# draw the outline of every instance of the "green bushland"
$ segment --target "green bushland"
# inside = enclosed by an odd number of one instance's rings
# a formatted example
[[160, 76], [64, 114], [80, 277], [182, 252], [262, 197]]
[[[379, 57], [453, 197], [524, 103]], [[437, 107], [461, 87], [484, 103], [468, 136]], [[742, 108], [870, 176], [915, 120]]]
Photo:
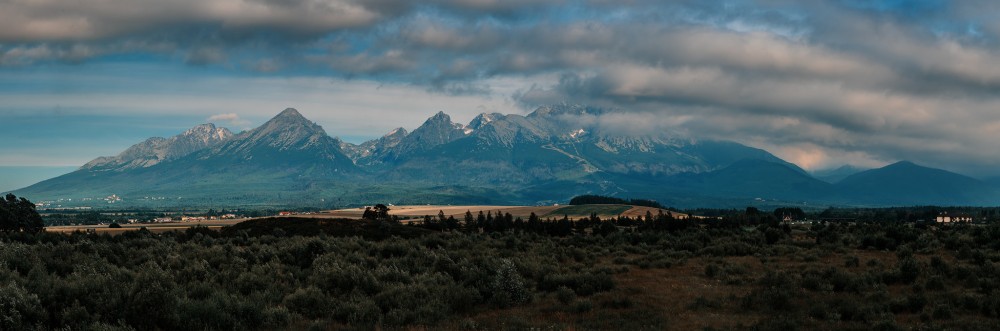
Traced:
[[[775, 215], [749, 210], [717, 220], [676, 220], [662, 214], [639, 218], [527, 219], [488, 214], [452, 222], [431, 217], [405, 225], [392, 221], [361, 221], [278, 218], [251, 222], [218, 231], [195, 227], [182, 232], [130, 231], [115, 235], [2, 232], [0, 236], [0, 330], [93, 329], [154, 330], [389, 329], [423, 327], [430, 329], [668, 329], [673, 327], [718, 328], [712, 323], [732, 322], [730, 329], [833, 330], [860, 329], [938, 329], [993, 330], [1000, 320], [1000, 225], [923, 226], [910, 223], [819, 223], [790, 227], [777, 221]], [[692, 300], [643, 295], [667, 284], [665, 278], [638, 284], [632, 276], [653, 273], [663, 276], [681, 272], [683, 281], [713, 284]], [[693, 325], [677, 324], [678, 315], [703, 314], [716, 316]]]

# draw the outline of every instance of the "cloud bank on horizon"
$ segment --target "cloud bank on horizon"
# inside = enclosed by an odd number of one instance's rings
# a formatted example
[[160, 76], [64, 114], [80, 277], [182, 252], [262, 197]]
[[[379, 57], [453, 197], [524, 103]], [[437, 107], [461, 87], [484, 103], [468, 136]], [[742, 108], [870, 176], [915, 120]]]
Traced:
[[[109, 102], [130, 113], [174, 111], [243, 126], [291, 105], [313, 118], [309, 111], [324, 112], [315, 119], [333, 134], [378, 135], [394, 126], [414, 126], [438, 109], [466, 109], [455, 118], [466, 119], [481, 111], [512, 110], [524, 112], [543, 104], [570, 102], [630, 110], [635, 118], [608, 118], [636, 131], [670, 130], [699, 137], [735, 140], [766, 149], [810, 170], [848, 164], [876, 166], [902, 159], [977, 175], [1000, 175], [1000, 144], [994, 143], [1000, 128], [1000, 2], [983, 0], [841, 0], [619, 1], [597, 0], [436, 0], [420, 2], [405, 0], [127, 0], [33, 1], [16, 0], [0, 2], [0, 94], [11, 101], [9, 114], [82, 103], [107, 113]], [[259, 92], [271, 102], [238, 101], [241, 87], [262, 91], [275, 88], [284, 92]], [[399, 120], [370, 125], [338, 124], [359, 121], [376, 106], [380, 116]], [[141, 102], [151, 94], [172, 102], [159, 109]], [[413, 98], [426, 98], [419, 109], [407, 109]], [[395, 91], [391, 104], [375, 90]], [[107, 101], [84, 103], [97, 95]], [[174, 72], [192, 73], [196, 81]], [[133, 68], [146, 70], [140, 79]], [[197, 85], [198, 94], [184, 87]], [[306, 88], [309, 83], [327, 87]]]

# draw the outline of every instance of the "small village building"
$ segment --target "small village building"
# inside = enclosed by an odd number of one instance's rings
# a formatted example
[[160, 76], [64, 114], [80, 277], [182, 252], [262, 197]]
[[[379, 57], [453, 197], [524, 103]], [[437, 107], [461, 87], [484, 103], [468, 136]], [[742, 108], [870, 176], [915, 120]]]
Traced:
[[937, 216], [936, 221], [938, 223], [970, 223], [973, 221], [973, 217], [971, 215], [962, 213], [954, 213], [942, 212]]

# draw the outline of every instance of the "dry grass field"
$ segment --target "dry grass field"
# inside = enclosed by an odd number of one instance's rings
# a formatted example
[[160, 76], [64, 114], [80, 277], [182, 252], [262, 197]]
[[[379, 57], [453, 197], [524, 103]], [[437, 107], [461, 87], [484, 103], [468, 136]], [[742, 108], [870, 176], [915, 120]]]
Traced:
[[119, 234], [126, 231], [133, 231], [145, 228], [152, 232], [182, 231], [192, 227], [201, 226], [216, 230], [245, 221], [246, 219], [235, 219], [233, 220], [217, 220], [194, 222], [147, 223], [133, 224], [121, 224], [122, 228], [109, 228], [109, 225], [86, 225], [64, 226], [50, 226], [45, 228], [46, 232], [66, 233], [70, 233], [78, 231], [84, 232], [91, 231], [98, 233]]

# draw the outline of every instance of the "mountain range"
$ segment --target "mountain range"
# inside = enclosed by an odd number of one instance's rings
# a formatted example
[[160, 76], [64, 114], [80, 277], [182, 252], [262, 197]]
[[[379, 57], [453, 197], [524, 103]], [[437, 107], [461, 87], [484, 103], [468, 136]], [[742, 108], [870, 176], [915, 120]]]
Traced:
[[117, 156], [99, 157], [71, 173], [34, 184], [14, 192], [37, 201], [121, 196], [121, 203], [137, 206], [301, 206], [332, 207], [382, 202], [398, 204], [560, 204], [579, 194], [593, 194], [652, 199], [678, 207], [738, 207], [750, 204], [799, 205], [997, 205], [1000, 195], [993, 185], [966, 176], [903, 162], [872, 170], [845, 168], [816, 176], [761, 149], [729, 141], [699, 140], [663, 132], [639, 134], [613, 126], [603, 126], [600, 119], [622, 111], [566, 104], [541, 107], [527, 115], [482, 113], [467, 124], [456, 123], [440, 111], [411, 132], [400, 127], [377, 139], [354, 145], [329, 135], [321, 127], [290, 107], [256, 129], [235, 134], [211, 124], [202, 124], [171, 138], [151, 138], [127, 149]]

